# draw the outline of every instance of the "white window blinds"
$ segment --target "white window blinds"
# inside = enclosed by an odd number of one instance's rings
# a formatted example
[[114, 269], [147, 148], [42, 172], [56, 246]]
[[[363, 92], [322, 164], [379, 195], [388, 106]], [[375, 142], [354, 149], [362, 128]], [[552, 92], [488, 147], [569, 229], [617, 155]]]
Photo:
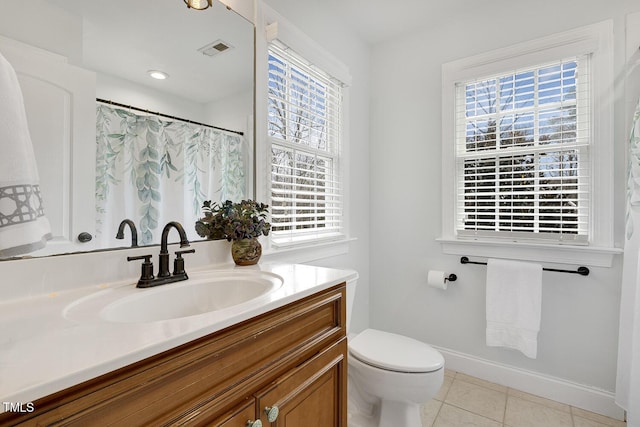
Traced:
[[589, 238], [590, 187], [591, 101], [589, 75], [589, 54], [539, 66], [463, 82], [456, 84], [455, 118], [456, 128], [456, 169], [457, 175], [456, 230], [459, 237], [483, 237], [504, 238], [517, 241], [533, 239], [587, 243]]
[[339, 82], [309, 64], [304, 59], [274, 41], [269, 47], [268, 104], [268, 134], [271, 145], [271, 185], [272, 241], [275, 245], [283, 245], [312, 240], [333, 238], [341, 236], [343, 211], [342, 188], [340, 169], [340, 153], [342, 88]]

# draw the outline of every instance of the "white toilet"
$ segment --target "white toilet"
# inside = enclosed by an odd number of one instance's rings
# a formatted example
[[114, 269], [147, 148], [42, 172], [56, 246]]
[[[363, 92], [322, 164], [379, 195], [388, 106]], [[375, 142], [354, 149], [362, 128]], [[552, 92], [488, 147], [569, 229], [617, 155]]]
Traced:
[[[348, 366], [349, 380], [349, 404], [354, 405], [360, 413], [378, 420], [378, 427], [421, 427], [420, 406], [435, 396], [443, 383], [444, 371], [444, 358], [439, 352], [427, 344], [404, 336], [372, 329], [367, 329], [356, 335], [348, 334], [349, 344]], [[355, 296], [356, 280], [347, 283], [347, 332], [349, 332], [350, 315]]]

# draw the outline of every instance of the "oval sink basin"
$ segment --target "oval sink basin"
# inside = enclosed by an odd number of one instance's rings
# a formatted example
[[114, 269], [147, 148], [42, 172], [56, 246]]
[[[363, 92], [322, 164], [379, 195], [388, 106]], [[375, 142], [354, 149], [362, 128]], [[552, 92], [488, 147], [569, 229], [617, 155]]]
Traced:
[[65, 310], [65, 317], [78, 319], [77, 313], [84, 313], [84, 318], [89, 312], [97, 313], [100, 319], [112, 322], [131, 323], [150, 322], [182, 318], [227, 309], [254, 300], [279, 288], [283, 283], [283, 279], [275, 274], [251, 270], [244, 272], [209, 271], [191, 274], [189, 280], [143, 289], [137, 289], [132, 285], [103, 291], [74, 303]]

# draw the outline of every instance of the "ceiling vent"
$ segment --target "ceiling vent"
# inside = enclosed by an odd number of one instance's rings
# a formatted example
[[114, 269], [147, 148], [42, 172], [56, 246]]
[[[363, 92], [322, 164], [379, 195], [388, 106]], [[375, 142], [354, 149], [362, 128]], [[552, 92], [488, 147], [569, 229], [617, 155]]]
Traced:
[[210, 43], [203, 47], [197, 50], [207, 56], [214, 56], [218, 54], [229, 50], [233, 48], [230, 44], [221, 40], [217, 40], [214, 42]]

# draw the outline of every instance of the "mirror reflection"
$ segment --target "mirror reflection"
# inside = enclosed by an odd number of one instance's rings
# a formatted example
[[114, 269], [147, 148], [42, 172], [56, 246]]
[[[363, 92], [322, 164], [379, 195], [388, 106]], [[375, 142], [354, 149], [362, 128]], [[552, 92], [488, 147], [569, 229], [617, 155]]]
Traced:
[[[122, 221], [128, 218], [135, 225], [137, 245], [158, 244], [163, 224], [175, 220], [182, 223], [191, 241], [199, 239], [193, 228], [204, 200], [238, 200], [252, 196], [254, 25], [218, 2], [202, 12], [187, 8], [183, 0], [160, 0], [148, 3], [119, 0], [34, 0], [27, 2], [1, 2], [0, 7], [0, 53], [5, 60], [0, 70], [0, 85], [18, 87], [23, 102], [0, 97], [0, 110], [20, 111], [16, 104], [22, 104], [29, 130], [19, 131], [17, 124], [0, 131], [0, 149], [7, 164], [0, 167], [0, 259], [127, 247], [133, 244], [129, 225], [122, 239], [115, 239]], [[42, 249], [22, 241], [30, 230], [42, 237], [42, 229], [35, 230], [31, 219], [18, 213], [20, 204], [36, 218], [42, 212], [52, 234]], [[17, 195], [18, 181], [29, 181], [33, 202]], [[11, 83], [10, 72], [15, 73], [17, 84]], [[33, 148], [29, 155], [28, 140]]]

